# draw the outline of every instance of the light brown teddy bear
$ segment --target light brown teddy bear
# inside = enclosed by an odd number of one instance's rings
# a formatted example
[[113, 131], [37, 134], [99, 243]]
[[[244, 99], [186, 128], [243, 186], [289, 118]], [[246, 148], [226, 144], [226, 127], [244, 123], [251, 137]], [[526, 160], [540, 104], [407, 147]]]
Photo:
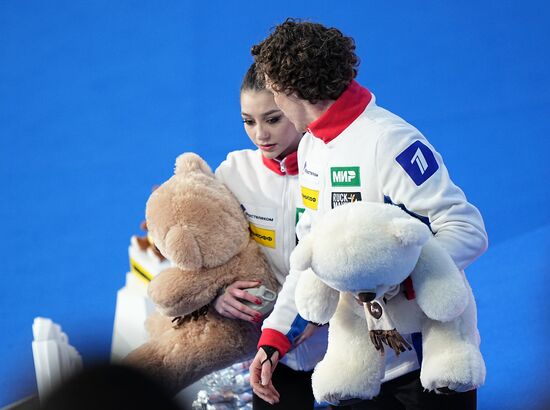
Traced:
[[174, 266], [161, 272], [149, 283], [148, 294], [161, 314], [151, 316], [147, 324], [151, 340], [127, 355], [125, 362], [142, 368], [161, 380], [172, 392], [176, 392], [212, 372], [228, 366], [234, 362], [244, 360], [254, 354], [261, 327], [246, 321], [226, 318], [218, 314], [211, 303], [228, 286], [238, 280], [257, 280], [270, 289], [278, 290], [278, 286], [257, 243], [251, 238], [246, 220], [238, 201], [226, 187], [216, 179], [208, 165], [197, 154], [187, 153], [177, 157], [174, 175], [151, 194], [146, 207], [146, 218], [149, 232], [160, 252], [170, 260]]

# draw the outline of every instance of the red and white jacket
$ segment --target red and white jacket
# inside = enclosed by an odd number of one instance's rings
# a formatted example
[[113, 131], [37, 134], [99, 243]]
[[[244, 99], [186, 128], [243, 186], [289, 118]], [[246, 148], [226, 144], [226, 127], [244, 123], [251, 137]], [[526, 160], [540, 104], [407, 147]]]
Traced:
[[[399, 206], [428, 225], [441, 245], [446, 249], [460, 269], [464, 269], [487, 249], [487, 237], [482, 218], [478, 210], [468, 202], [464, 194], [451, 180], [441, 157], [418, 130], [399, 117], [376, 105], [374, 95], [354, 81], [347, 89], [329, 108], [321, 117], [309, 125], [308, 131], [302, 139], [298, 149], [300, 189], [304, 207], [306, 211], [297, 228], [298, 237], [305, 235], [318, 217], [331, 208], [357, 200], [392, 203]], [[283, 355], [289, 345], [280, 335], [296, 309], [293, 296], [300, 272], [291, 272], [284, 284], [273, 312], [264, 323], [262, 336], [259, 345], [271, 345], [280, 350]], [[384, 382], [419, 368], [418, 355], [414, 351], [395, 357], [388, 353]], [[409, 335], [409, 339], [415, 346], [421, 346], [419, 342]]]
[[[228, 187], [240, 202], [250, 227], [251, 234], [260, 245], [280, 285], [283, 284], [290, 270], [289, 257], [297, 242], [296, 231], [296, 224], [304, 211], [299, 186], [298, 177], [297, 152], [290, 154], [281, 162], [263, 157], [260, 150], [242, 150], [229, 153], [227, 157], [216, 170], [216, 177]], [[324, 355], [326, 350], [327, 336], [326, 327], [318, 330], [315, 334], [297, 347], [292, 349], [293, 342], [303, 331], [308, 322], [301, 318], [294, 309], [287, 321], [287, 325], [280, 328], [280, 337], [284, 339], [289, 353], [280, 361], [295, 370], [311, 370]]]

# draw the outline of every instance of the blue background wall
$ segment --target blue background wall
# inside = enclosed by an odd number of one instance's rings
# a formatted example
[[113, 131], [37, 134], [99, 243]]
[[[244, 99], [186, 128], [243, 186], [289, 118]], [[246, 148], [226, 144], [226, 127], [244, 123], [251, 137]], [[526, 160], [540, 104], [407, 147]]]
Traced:
[[0, 214], [4, 223], [0, 249], [3, 282], [0, 293], [0, 407], [36, 392], [31, 346], [33, 317], [47, 316], [61, 324], [86, 361], [108, 358], [117, 289], [121, 287], [128, 267], [127, 250], [130, 235], [138, 233], [150, 187], [170, 177], [175, 157], [183, 151], [199, 152], [214, 168], [230, 150], [251, 146], [240, 123], [238, 90], [242, 75], [250, 63], [249, 47], [267, 36], [269, 29], [289, 16], [305, 18], [335, 26], [356, 39], [361, 62], [359, 80], [377, 95], [377, 102], [417, 126], [443, 155], [454, 179], [483, 213], [491, 241], [490, 250], [467, 271], [478, 301], [482, 347], [488, 366], [487, 384], [479, 391], [479, 409], [542, 409], [547, 401], [549, 360], [547, 345], [550, 323], [548, 243], [550, 235], [549, 190], [550, 81], [549, 72], [550, 7], [544, 1], [409, 2], [351, 1], [336, 3], [332, 1], [276, 1], [140, 2], [0, 1]]

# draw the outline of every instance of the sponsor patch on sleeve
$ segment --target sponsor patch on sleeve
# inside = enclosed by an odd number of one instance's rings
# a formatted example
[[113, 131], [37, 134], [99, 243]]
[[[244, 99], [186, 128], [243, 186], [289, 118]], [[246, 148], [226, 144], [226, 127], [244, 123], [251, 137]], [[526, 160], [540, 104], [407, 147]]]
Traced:
[[361, 186], [360, 175], [360, 167], [356, 166], [352, 166], [350, 167], [331, 167], [330, 170], [331, 180], [331, 184], [333, 187], [340, 186], [344, 187], [355, 186]]
[[250, 233], [251, 232], [253, 239], [261, 245], [272, 248], [276, 247], [275, 237], [276, 231], [259, 227], [249, 222]]
[[439, 166], [432, 151], [419, 140], [413, 143], [400, 154], [396, 157], [396, 161], [400, 164], [405, 171], [411, 178], [417, 186], [419, 186], [432, 176], [439, 168]]
[[249, 222], [260, 225], [268, 227], [276, 227], [276, 218], [277, 212], [275, 208], [263, 207], [254, 204], [244, 203], [240, 205], [245, 215]]
[[361, 192], [332, 192], [331, 196], [332, 198], [332, 208], [348, 203], [354, 202], [362, 200]]
[[317, 210], [318, 208], [319, 192], [318, 190], [314, 190], [303, 186], [301, 186], [301, 193], [304, 206], [308, 208], [313, 210]]

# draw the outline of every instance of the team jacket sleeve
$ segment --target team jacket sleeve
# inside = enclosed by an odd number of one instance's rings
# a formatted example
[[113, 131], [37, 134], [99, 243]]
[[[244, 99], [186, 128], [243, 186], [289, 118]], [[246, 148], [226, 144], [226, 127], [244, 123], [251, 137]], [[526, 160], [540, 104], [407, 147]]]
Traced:
[[262, 327], [262, 334], [258, 343], [258, 347], [264, 345], [272, 346], [278, 349], [282, 358], [291, 348], [295, 340], [304, 330], [308, 322], [298, 315], [294, 299], [295, 290], [301, 272], [291, 270], [285, 281], [279, 294], [274, 308], [272, 312], [265, 320]]
[[464, 269], [482, 254], [487, 249], [488, 241], [483, 220], [478, 209], [468, 202], [462, 190], [452, 182], [441, 156], [413, 126], [394, 126], [379, 138], [376, 151], [376, 165], [380, 184], [385, 201], [399, 206], [428, 224], [438, 241], [450, 255], [460, 269]]
[[221, 182], [225, 184], [226, 184], [227, 180], [226, 175], [228, 173], [231, 166], [229, 162], [230, 161], [226, 159], [218, 166], [214, 173], [215, 173], [216, 178]]
[[239, 184], [242, 180], [240, 173], [242, 172], [236, 159], [235, 154], [229, 153], [226, 159], [220, 163], [220, 164], [214, 172], [216, 179], [222, 183], [232, 192], [235, 197], [237, 197], [238, 188]]
[[[296, 270], [291, 269], [289, 274], [286, 278], [278, 297], [272, 312], [265, 320], [262, 327], [262, 334], [258, 343], [258, 347], [265, 345], [274, 346], [280, 353], [281, 358], [292, 348], [294, 341], [304, 330], [308, 322], [299, 315], [295, 303], [295, 291], [301, 272]], [[310, 221], [307, 209], [300, 219], [297, 228], [298, 240], [309, 231]]]

